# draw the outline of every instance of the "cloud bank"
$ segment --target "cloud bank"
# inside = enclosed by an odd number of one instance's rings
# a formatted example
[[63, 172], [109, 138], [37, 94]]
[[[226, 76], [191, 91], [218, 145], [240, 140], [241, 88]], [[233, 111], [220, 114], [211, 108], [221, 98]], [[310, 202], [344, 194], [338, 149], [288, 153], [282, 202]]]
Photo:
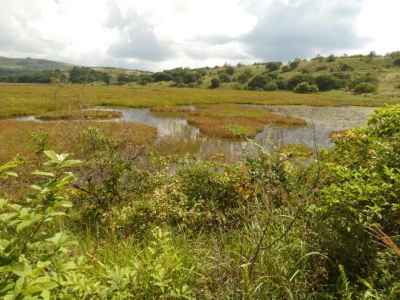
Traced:
[[[328, 1], [312, 0], [205, 0], [201, 1], [193, 0], [46, 0], [3, 0], [0, 15], [0, 55], [16, 57], [28, 56], [62, 60], [73, 63], [87, 65], [106, 65], [141, 68], [156, 70], [181, 66], [193, 67], [226, 63], [251, 62], [262, 60], [290, 60], [296, 57], [310, 57], [317, 54], [365, 52], [373, 49], [368, 49], [372, 44], [379, 50], [392, 49], [400, 46], [392, 39], [381, 37], [389, 37], [388, 31], [393, 32], [400, 24], [393, 14], [390, 22], [385, 21], [385, 11], [398, 11], [400, 4], [395, 0], [382, 0], [377, 4], [371, 0], [332, 0]], [[381, 26], [373, 26], [367, 22], [374, 16]]]

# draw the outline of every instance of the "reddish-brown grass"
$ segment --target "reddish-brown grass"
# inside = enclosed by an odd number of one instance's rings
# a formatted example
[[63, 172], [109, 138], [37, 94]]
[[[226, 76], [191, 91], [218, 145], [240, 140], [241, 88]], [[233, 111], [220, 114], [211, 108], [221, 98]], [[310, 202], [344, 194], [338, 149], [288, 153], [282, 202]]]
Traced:
[[263, 129], [265, 125], [272, 124], [289, 127], [298, 126], [305, 126], [306, 122], [302, 119], [294, 117], [280, 115], [275, 113], [271, 113], [266, 110], [256, 108], [244, 107], [240, 105], [203, 105], [194, 110], [192, 108], [172, 107], [162, 107], [151, 109], [157, 116], [173, 117], [183, 117], [187, 119], [189, 124], [199, 128], [202, 133], [208, 136], [215, 137], [232, 139], [249, 138], [253, 137]]

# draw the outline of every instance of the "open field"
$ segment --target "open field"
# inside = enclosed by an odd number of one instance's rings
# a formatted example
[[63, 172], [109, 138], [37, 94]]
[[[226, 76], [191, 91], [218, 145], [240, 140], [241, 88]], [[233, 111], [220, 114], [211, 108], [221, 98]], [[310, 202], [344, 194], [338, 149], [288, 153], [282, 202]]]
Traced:
[[297, 94], [285, 91], [265, 92], [230, 90], [215, 90], [184, 88], [151, 88], [145, 87], [135, 88], [127, 86], [50, 85], [11, 85], [1, 84], [0, 89], [0, 118], [8, 118], [27, 115], [40, 115], [51, 111], [70, 110], [102, 105], [112, 106], [143, 107], [171, 106], [176, 105], [232, 103], [308, 105], [323, 106], [353, 105], [358, 106], [380, 106], [386, 103], [391, 104], [400, 103], [400, 97], [396, 97], [381, 95], [355, 95], [341, 91], [336, 91], [314, 94]]

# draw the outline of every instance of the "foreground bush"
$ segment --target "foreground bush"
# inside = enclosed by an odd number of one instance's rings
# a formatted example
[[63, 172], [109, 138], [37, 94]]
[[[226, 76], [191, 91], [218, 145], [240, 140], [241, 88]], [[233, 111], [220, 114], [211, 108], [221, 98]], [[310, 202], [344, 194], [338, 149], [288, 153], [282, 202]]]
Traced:
[[[142, 168], [130, 150], [92, 128], [82, 137], [82, 153], [88, 161], [81, 163], [50, 151], [43, 152], [46, 159], [44, 170], [34, 172], [33, 192], [15, 201], [0, 200], [0, 298], [8, 299], [400, 299], [400, 250], [399, 245], [400, 219], [400, 105], [378, 109], [365, 127], [341, 133], [332, 149], [305, 156], [298, 153], [295, 148], [272, 151], [259, 150], [257, 154], [237, 163], [227, 164], [216, 161], [205, 161], [191, 157], [172, 158], [159, 156], [155, 153], [142, 157]], [[20, 162], [16, 161], [0, 167], [0, 179], [16, 176], [13, 170]], [[67, 170], [72, 169], [81, 176], [77, 179]]]

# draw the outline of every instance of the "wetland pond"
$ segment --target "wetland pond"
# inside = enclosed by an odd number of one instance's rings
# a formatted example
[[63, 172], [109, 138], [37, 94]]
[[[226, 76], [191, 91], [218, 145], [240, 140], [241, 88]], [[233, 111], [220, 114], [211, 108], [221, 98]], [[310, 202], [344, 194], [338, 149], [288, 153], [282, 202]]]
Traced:
[[[303, 118], [308, 124], [303, 127], [280, 127], [276, 125], [268, 125], [251, 140], [242, 141], [214, 138], [202, 135], [199, 129], [188, 124], [186, 119], [178, 117], [159, 117], [152, 113], [150, 109], [143, 108], [110, 108], [98, 107], [92, 109], [121, 112], [121, 119], [104, 120], [104, 122], [131, 122], [144, 124], [157, 128], [158, 134], [157, 142], [162, 142], [169, 139], [179, 143], [193, 143], [197, 145], [199, 156], [204, 157], [221, 154], [228, 160], [235, 160], [254, 151], [257, 143], [266, 149], [272, 149], [272, 147], [280, 147], [293, 144], [306, 146], [312, 149], [319, 148], [328, 148], [333, 144], [330, 138], [332, 132], [340, 131], [364, 125], [375, 108], [354, 106], [336, 107], [324, 107], [284, 105], [243, 105], [243, 108], [249, 107], [268, 111], [286, 116]], [[18, 118], [19, 121], [40, 121], [30, 116]], [[186, 109], [197, 109], [192, 106], [187, 106]]]
[[[148, 125], [157, 128], [158, 132], [158, 140], [161, 141], [166, 138], [175, 138], [176, 142], [183, 141], [193, 141], [199, 143], [199, 154], [202, 156], [209, 156], [215, 154], [222, 154], [227, 158], [236, 159], [243, 155], [254, 151], [255, 143], [262, 146], [267, 149], [292, 144], [303, 145], [313, 149], [316, 148], [328, 148], [333, 144], [330, 138], [331, 133], [365, 125], [369, 115], [376, 109], [369, 107], [358, 107], [354, 106], [338, 107], [326, 107], [266, 105], [243, 105], [247, 107], [262, 109], [282, 115], [302, 118], [307, 122], [307, 126], [290, 128], [286, 127], [280, 127], [276, 125], [268, 125], [255, 137], [254, 141], [237, 141], [207, 137], [201, 134], [199, 129], [188, 124], [187, 119], [181, 118], [159, 117], [155, 115], [148, 109], [114, 108], [95, 108], [99, 109], [113, 110], [123, 113], [119, 122], [134, 122]], [[194, 107], [187, 107], [190, 109], [197, 109]]]

